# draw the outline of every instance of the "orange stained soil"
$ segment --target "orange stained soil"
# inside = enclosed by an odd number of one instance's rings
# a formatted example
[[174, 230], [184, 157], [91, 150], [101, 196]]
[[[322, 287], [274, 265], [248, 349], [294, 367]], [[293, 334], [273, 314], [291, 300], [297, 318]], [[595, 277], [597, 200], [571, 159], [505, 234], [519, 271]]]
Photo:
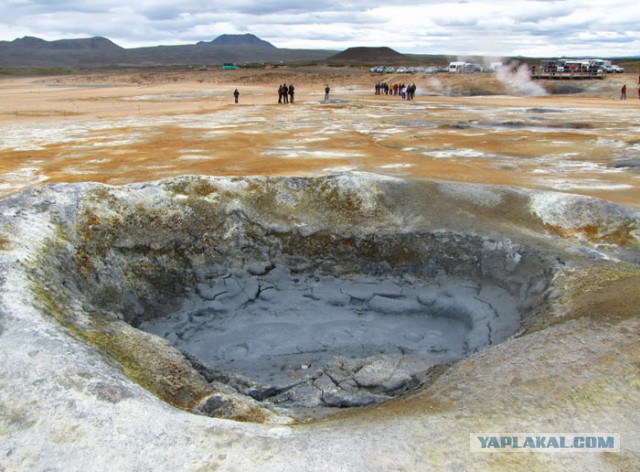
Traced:
[[[522, 96], [490, 75], [458, 76], [454, 74], [377, 76], [363, 70], [301, 69], [242, 70], [226, 72], [157, 72], [113, 73], [44, 78], [0, 78], [0, 197], [45, 183], [93, 181], [117, 185], [189, 174], [224, 176], [272, 175], [285, 176], [308, 176], [340, 171], [368, 172], [406, 179], [424, 178], [552, 190], [589, 195], [640, 208], [640, 168], [619, 163], [640, 161], [640, 99], [621, 101], [616, 94], [623, 75], [588, 85], [591, 92], [574, 95]], [[373, 94], [376, 80], [415, 82], [419, 88], [415, 100]], [[296, 84], [295, 104], [277, 104], [277, 87], [282, 81]], [[331, 84], [330, 101], [324, 102], [324, 83]], [[240, 89], [240, 104], [233, 104], [233, 89]], [[467, 96], [471, 91], [485, 95]]]

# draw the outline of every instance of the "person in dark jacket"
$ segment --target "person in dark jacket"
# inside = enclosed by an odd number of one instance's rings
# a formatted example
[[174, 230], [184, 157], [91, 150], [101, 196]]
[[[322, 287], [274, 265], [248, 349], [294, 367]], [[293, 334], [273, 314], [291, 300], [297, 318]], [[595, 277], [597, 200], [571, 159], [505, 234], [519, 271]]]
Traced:
[[294, 98], [295, 88], [293, 84], [290, 84], [288, 88], [288, 92], [290, 99], [289, 98], [290, 103], [294, 103]]
[[237, 88], [236, 88], [233, 93], [235, 100], [236, 105], [238, 102], [239, 96], [240, 94]]

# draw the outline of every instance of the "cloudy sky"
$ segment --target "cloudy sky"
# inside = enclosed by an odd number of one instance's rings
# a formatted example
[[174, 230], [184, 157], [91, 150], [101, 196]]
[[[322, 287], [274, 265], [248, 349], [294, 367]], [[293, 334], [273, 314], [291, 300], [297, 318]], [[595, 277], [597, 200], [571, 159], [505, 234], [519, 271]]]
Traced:
[[405, 53], [462, 55], [467, 54], [543, 56], [619, 56], [640, 55], [640, 2], [636, 0], [483, 0], [476, 1], [432, 0], [403, 0], [399, 2], [371, 0], [324, 0], [302, 1], [276, 0], [232, 0], [226, 1], [172, 0], [0, 0], [0, 40], [9, 40], [28, 35], [49, 40], [103, 36], [126, 48], [161, 45], [186, 44], [215, 39], [218, 35], [251, 33], [281, 48], [309, 48], [342, 50], [353, 46], [388, 46]]

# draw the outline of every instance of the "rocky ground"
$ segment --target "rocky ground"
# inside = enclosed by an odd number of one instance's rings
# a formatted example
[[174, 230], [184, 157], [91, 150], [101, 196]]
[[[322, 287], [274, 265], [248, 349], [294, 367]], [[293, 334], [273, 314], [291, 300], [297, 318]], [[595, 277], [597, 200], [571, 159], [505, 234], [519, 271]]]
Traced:
[[[42, 79], [3, 79], [0, 148], [3, 199], [0, 205], [0, 469], [5, 470], [450, 470], [633, 470], [640, 460], [638, 385], [640, 280], [637, 115], [640, 100], [618, 101], [618, 84], [635, 77], [621, 75], [583, 85], [582, 94], [530, 96], [532, 85], [472, 77], [416, 76], [420, 93], [414, 102], [373, 95], [372, 83], [380, 77], [360, 71], [279, 69], [233, 73], [118, 73]], [[471, 451], [473, 435], [489, 431], [504, 433], [618, 435], [620, 451], [507, 454]], [[296, 80], [301, 97], [292, 105], [275, 104], [271, 82]], [[228, 94], [242, 82], [241, 104], [234, 106]], [[332, 98], [324, 102], [322, 87], [331, 78]]]

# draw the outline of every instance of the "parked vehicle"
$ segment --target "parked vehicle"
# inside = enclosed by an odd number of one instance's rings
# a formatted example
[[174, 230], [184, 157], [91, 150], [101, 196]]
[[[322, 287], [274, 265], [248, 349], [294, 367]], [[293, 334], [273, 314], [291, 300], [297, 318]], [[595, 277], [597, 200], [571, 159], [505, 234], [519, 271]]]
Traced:
[[452, 73], [459, 73], [464, 72], [465, 65], [468, 64], [465, 62], [451, 62], [449, 65], [448, 71]]
[[467, 63], [464, 67], [464, 71], [465, 73], [469, 73], [482, 72], [483, 70], [482, 66], [481, 66], [477, 64]]

